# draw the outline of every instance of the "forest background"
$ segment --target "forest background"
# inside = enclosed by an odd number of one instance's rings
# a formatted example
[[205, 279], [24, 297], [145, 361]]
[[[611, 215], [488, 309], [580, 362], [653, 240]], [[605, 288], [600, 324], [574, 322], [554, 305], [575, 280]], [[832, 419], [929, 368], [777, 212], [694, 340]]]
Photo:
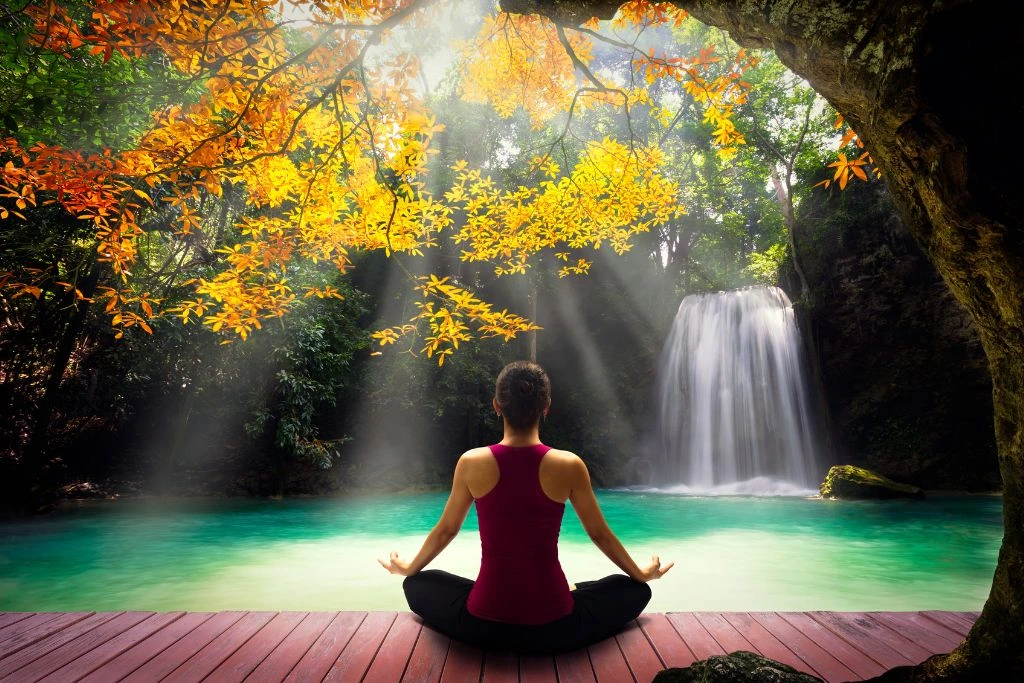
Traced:
[[[498, 258], [466, 260], [463, 246], [444, 234], [419, 254], [386, 248], [353, 250], [344, 269], [313, 260], [289, 264], [288, 277], [307, 288], [286, 310], [233, 339], [216, 326], [196, 324], [196, 279], [214, 280], [246, 240], [245, 222], [274, 214], [273, 207], [254, 207], [243, 185], [228, 183], [183, 202], [159, 185], [141, 205], [130, 290], [109, 260], [98, 259], [95, 223], [72, 216], [59, 205], [8, 196], [1, 229], [0, 269], [5, 275], [0, 343], [0, 474], [9, 502], [33, 492], [276, 495], [445, 486], [460, 452], [499, 437], [501, 428], [490, 406], [494, 376], [506, 361], [535, 357], [552, 375], [555, 405], [544, 428], [544, 440], [583, 454], [600, 486], [648, 483], [653, 384], [661, 348], [679, 302], [685, 295], [781, 281], [796, 304], [833, 451], [929, 486], [983, 489], [996, 487], [989, 384], [976, 334], [900, 225], [884, 187], [855, 165], [837, 184], [837, 148], [846, 162], [865, 154], [828, 104], [768, 52], [743, 52], [723, 33], [690, 19], [616, 27], [681, 55], [700, 55], [706, 81], [738, 72], [745, 83], [728, 116], [742, 144], [720, 140], [721, 119], [708, 115], [708, 103], [675, 79], [651, 78], [629, 116], [601, 106], [576, 111], [571, 119], [537, 120], [536, 112], [477, 100], [479, 74], [464, 67], [467, 53], [478, 55], [491, 3], [475, 3], [474, 13], [461, 6], [457, 31], [441, 12], [436, 34], [471, 46], [438, 51], [400, 31], [390, 37], [423, 63], [400, 82], [423, 99], [431, 115], [419, 139], [437, 153], [421, 155], [434, 197], [467, 190], [464, 168], [481, 170], [501, 193], [538, 181], [537, 149], [570, 168], [593, 140], [628, 139], [658, 144], [664, 157], [658, 172], [678, 187], [677, 212], [623, 243], [541, 250], [521, 269]], [[201, 95], [167, 57], [81, 50], [72, 59], [33, 43], [34, 22], [14, 12], [5, 15], [0, 48], [0, 125], [9, 132], [8, 159], [40, 142], [101, 155], [134, 147], [160, 109], [175, 99], [195, 103]], [[451, 349], [431, 348], [407, 323], [423, 309], [422, 279], [433, 274], [543, 327], [489, 339], [473, 334]], [[586, 67], [603, 78], [634, 72], [633, 58], [599, 43]], [[865, 320], [901, 338], [878, 359], [864, 356], [875, 334]], [[855, 310], [844, 327], [827, 322], [869, 296], [885, 310]], [[859, 283], [842, 273], [843, 259], [857, 259]], [[399, 185], [378, 167], [374, 181], [387, 188]], [[874, 366], [851, 386], [850, 367]], [[946, 370], [938, 387], [931, 376], [936, 361]], [[836, 345], [843, 348], [845, 367], [837, 363]], [[921, 288], [908, 304], [906, 286]]]

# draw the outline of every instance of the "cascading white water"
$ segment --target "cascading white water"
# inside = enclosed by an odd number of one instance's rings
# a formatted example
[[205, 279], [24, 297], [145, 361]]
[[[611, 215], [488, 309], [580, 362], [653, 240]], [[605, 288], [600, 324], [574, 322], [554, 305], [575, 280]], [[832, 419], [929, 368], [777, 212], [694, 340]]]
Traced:
[[682, 301], [661, 357], [658, 378], [660, 453], [654, 458], [658, 488], [676, 488], [683, 491], [731, 493], [793, 493], [817, 488], [816, 448], [801, 343], [791, 303], [780, 288], [754, 287], [729, 292], [688, 296]]

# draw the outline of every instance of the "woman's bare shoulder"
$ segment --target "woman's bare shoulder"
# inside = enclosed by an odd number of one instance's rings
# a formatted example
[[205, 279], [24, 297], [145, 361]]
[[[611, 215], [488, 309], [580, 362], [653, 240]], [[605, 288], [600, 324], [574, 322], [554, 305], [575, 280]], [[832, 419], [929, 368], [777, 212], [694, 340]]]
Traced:
[[463, 453], [459, 460], [469, 464], [471, 464], [492, 459], [493, 459], [493, 455], [489, 447], [485, 446], [482, 447], [472, 448]]
[[577, 468], [581, 466], [585, 466], [581, 458], [571, 451], [551, 448], [545, 455], [545, 456], [561, 466], [568, 468]]

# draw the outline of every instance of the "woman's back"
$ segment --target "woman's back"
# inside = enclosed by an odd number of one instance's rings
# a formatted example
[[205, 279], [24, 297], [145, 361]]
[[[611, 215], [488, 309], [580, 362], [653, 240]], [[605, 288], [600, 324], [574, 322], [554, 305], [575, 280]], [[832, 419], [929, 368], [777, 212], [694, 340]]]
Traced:
[[480, 481], [493, 480], [492, 461], [497, 467], [497, 482], [485, 493], [476, 498], [482, 548], [481, 571], [466, 604], [470, 613], [481, 618], [517, 624], [542, 624], [565, 616], [573, 610], [573, 598], [558, 560], [557, 543], [565, 506], [545, 493], [540, 477], [541, 464], [550, 448], [543, 445], [512, 447], [498, 444], [490, 447], [491, 460], [485, 452], [477, 469]]

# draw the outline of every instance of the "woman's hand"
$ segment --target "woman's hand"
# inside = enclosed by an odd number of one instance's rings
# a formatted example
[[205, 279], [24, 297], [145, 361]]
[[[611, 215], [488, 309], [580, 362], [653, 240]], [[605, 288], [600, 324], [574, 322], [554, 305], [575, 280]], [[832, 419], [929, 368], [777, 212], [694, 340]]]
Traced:
[[377, 560], [389, 573], [405, 576], [409, 576], [411, 573], [409, 569], [409, 562], [402, 560], [396, 551], [391, 551], [388, 562], [382, 559]]
[[645, 568], [641, 568], [641, 576], [638, 580], [646, 582], [660, 578], [674, 566], [674, 562], [670, 562], [662, 567], [659, 556], [654, 555], [652, 558], [651, 564]]

